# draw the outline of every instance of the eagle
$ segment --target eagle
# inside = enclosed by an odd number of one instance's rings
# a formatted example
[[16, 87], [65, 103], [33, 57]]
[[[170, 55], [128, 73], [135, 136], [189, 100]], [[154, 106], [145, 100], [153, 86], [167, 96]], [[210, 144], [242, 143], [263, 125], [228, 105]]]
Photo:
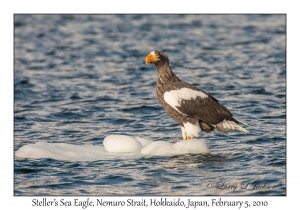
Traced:
[[230, 111], [224, 106], [218, 102], [219, 101], [204, 91], [199, 89], [195, 86], [182, 81], [174, 73], [170, 67], [167, 55], [159, 51], [155, 50], [146, 56], [145, 61], [146, 64], [151, 63], [155, 64], [157, 72], [157, 78], [156, 91], [157, 97], [160, 103], [164, 108], [170, 117], [180, 123], [183, 139], [187, 140], [198, 137], [202, 129], [207, 133], [212, 133], [215, 129], [220, 132], [229, 132], [237, 130], [243, 133], [248, 133], [250, 132], [239, 125], [242, 122], [234, 118]]

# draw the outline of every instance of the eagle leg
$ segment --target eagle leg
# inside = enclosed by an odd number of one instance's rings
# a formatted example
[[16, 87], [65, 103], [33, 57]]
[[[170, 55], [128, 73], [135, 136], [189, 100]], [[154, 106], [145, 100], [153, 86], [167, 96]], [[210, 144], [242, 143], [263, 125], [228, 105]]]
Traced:
[[186, 131], [184, 126], [182, 122], [180, 125], [181, 125], [182, 135], [184, 140], [188, 140], [192, 138], [188, 135], [186, 135]]

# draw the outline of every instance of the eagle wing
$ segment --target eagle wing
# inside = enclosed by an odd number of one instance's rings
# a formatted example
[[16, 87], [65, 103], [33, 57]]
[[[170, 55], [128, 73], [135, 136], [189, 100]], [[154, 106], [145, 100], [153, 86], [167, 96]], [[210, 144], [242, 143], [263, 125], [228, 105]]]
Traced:
[[238, 123], [233, 117], [229, 110], [218, 102], [217, 100], [205, 92], [190, 84], [179, 81], [180, 82], [169, 83], [165, 88], [164, 99], [166, 103], [167, 103], [177, 111], [186, 116], [191, 116], [199, 119], [204, 122], [212, 125], [216, 125], [224, 120], [230, 120]]

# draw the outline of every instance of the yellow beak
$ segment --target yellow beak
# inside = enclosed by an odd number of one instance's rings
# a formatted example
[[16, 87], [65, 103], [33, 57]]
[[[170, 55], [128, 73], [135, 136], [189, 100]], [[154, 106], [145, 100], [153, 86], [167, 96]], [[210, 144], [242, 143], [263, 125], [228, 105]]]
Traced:
[[150, 54], [146, 56], [145, 61], [146, 64], [156, 62], [158, 59], [159, 61], [159, 59], [158, 55], [152, 54], [150, 52]]

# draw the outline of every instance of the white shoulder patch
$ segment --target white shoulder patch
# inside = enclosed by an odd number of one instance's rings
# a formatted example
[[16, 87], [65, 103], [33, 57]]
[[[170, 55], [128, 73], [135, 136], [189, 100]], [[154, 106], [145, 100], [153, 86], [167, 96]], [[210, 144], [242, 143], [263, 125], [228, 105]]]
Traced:
[[197, 98], [198, 96], [201, 98], [208, 98], [208, 95], [202, 92], [203, 91], [194, 90], [187, 88], [182, 88], [177, 90], [173, 90], [164, 93], [164, 100], [171, 106], [176, 110], [181, 113], [176, 107], [180, 105], [183, 100], [191, 100]]

